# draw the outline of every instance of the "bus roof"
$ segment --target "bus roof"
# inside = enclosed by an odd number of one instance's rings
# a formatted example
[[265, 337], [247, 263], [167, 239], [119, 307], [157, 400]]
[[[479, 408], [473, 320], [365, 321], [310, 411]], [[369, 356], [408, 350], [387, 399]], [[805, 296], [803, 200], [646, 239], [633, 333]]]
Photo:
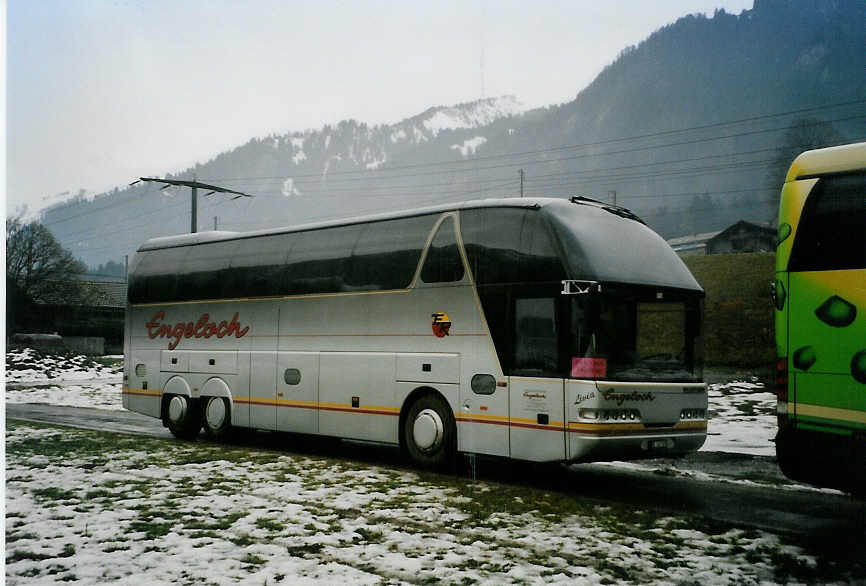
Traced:
[[[210, 242], [256, 237], [277, 234], [306, 231], [339, 226], [440, 213], [450, 211], [491, 207], [539, 208], [547, 205], [568, 204], [568, 200], [557, 198], [538, 198], [494, 198], [436, 205], [427, 207], [348, 218], [245, 232], [221, 231], [213, 231], [153, 238], [148, 240], [139, 247], [139, 251], [194, 245]], [[605, 205], [585, 199], [577, 203], [585, 205]]]
[[862, 170], [866, 170], [866, 141], [839, 146], [807, 151], [802, 153], [793, 160], [786, 177], [786, 182], [814, 177], [822, 175]]

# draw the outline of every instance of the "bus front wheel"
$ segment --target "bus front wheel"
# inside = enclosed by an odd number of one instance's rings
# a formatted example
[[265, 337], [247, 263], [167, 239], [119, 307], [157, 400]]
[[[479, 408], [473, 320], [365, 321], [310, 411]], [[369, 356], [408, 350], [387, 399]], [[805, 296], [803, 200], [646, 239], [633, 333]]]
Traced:
[[165, 425], [176, 438], [184, 440], [191, 440], [196, 438], [202, 427], [201, 415], [197, 404], [187, 397], [182, 395], [174, 395], [169, 397], [166, 405], [164, 417]]
[[227, 437], [231, 428], [230, 406], [228, 400], [222, 397], [208, 397], [203, 399], [204, 403], [203, 412], [203, 422], [206, 435], [213, 439], [223, 439]]
[[406, 450], [414, 463], [427, 468], [441, 468], [453, 462], [456, 449], [456, 427], [451, 409], [439, 395], [425, 394], [411, 405], [403, 422], [403, 437]]

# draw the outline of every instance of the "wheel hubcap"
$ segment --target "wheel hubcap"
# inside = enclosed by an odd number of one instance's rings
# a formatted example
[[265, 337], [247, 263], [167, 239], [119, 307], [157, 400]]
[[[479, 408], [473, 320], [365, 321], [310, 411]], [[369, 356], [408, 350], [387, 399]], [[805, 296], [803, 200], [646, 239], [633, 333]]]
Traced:
[[168, 408], [168, 415], [171, 422], [177, 424], [183, 421], [186, 416], [187, 410], [187, 401], [185, 397], [181, 396], [174, 396], [170, 401]]
[[431, 409], [423, 409], [416, 417], [413, 426], [413, 438], [417, 447], [423, 451], [428, 452], [436, 450], [442, 444], [444, 433], [444, 425], [438, 413]]
[[213, 398], [208, 401], [206, 412], [206, 419], [208, 426], [212, 429], [218, 429], [222, 427], [225, 421], [226, 415], [226, 410], [224, 401], [220, 398]]

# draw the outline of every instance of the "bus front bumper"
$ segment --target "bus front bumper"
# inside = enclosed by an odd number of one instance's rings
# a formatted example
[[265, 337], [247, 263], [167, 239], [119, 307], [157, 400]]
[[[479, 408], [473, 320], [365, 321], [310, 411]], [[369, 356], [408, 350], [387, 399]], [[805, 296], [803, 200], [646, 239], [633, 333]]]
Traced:
[[569, 450], [568, 457], [569, 462], [584, 462], [674, 457], [697, 451], [706, 441], [706, 426], [702, 429], [685, 431], [665, 430], [657, 430], [619, 435], [614, 434], [570, 433], [568, 445]]

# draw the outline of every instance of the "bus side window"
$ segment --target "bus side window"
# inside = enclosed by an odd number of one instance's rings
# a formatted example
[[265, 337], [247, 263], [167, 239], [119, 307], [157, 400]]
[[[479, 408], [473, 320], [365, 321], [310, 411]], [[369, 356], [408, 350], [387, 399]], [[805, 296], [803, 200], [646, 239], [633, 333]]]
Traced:
[[354, 289], [369, 290], [390, 290], [406, 288], [411, 284], [425, 243], [436, 217], [431, 215], [369, 223], [365, 225], [354, 249], [346, 275], [347, 284]]
[[347, 290], [345, 279], [346, 268], [359, 237], [363, 225], [351, 225], [296, 233], [297, 240], [288, 256], [287, 267], [288, 295], [339, 292]]
[[177, 247], [158, 250], [145, 251], [137, 254], [141, 257], [136, 259], [136, 265], [133, 278], [130, 283], [128, 296], [131, 303], [149, 303], [165, 301], [170, 301], [176, 299], [177, 278], [184, 258], [188, 252], [190, 247]]
[[238, 245], [238, 241], [226, 241], [206, 244], [192, 247], [182, 264], [182, 269], [179, 273], [177, 287], [177, 300], [217, 299], [224, 295], [223, 285], [226, 278], [226, 274], [233, 251]]
[[807, 199], [796, 234], [789, 264], [789, 271], [845, 270], [866, 268], [866, 174], [857, 174], [821, 178]]
[[553, 298], [521, 298], [515, 300], [515, 349], [514, 368], [516, 372], [551, 373], [557, 371], [557, 333], [555, 315], [555, 303]]
[[464, 273], [464, 269], [457, 242], [453, 217], [447, 217], [440, 225], [436, 234], [431, 243], [421, 274], [421, 279], [426, 283], [455, 282], [462, 280]]
[[227, 276], [229, 282], [223, 283], [226, 291], [231, 291], [234, 296], [243, 297], [272, 296], [282, 294], [285, 289], [285, 262], [290, 250], [293, 234], [280, 234], [261, 238], [242, 239], [237, 241], [231, 259], [231, 266]]
[[461, 223], [465, 248], [470, 267], [477, 284], [482, 285], [488, 284], [546, 282], [559, 282], [565, 278], [563, 267], [552, 242], [546, 223], [537, 211], [523, 209], [488, 209], [466, 210], [461, 212]]

